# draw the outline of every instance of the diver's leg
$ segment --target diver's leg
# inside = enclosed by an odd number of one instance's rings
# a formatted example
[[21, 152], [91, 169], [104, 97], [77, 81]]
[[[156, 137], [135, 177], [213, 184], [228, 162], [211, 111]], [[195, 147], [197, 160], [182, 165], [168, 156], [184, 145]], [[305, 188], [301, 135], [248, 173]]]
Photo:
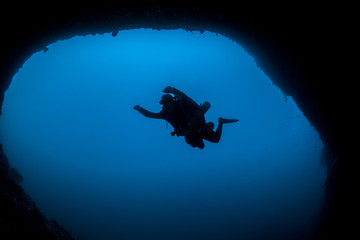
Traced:
[[224, 123], [233, 123], [239, 121], [238, 119], [231, 119], [219, 118], [219, 122], [218, 127], [215, 133], [216, 133], [216, 138], [217, 142], [219, 142], [222, 134], [222, 128]]
[[212, 142], [218, 143], [220, 140], [222, 133], [223, 122], [219, 119], [219, 123], [217, 128], [215, 132], [215, 136], [213, 140], [215, 140]]
[[203, 140], [199, 137], [195, 135], [191, 134], [187, 134], [185, 137], [185, 141], [190, 145], [195, 148], [196, 147], [197, 147], [201, 149], [205, 148], [204, 147], [204, 143]]
[[218, 143], [220, 140], [222, 133], [222, 129], [223, 123], [221, 122], [219, 122], [218, 126], [215, 132], [211, 129], [209, 129], [206, 131], [202, 132], [202, 138], [206, 140], [214, 143]]
[[218, 143], [220, 140], [222, 133], [223, 124], [226, 123], [231, 123], [239, 121], [236, 119], [229, 119], [219, 118], [219, 123], [217, 128], [215, 132], [213, 131], [209, 131], [206, 133], [205, 133], [203, 138], [208, 141], [215, 143]]

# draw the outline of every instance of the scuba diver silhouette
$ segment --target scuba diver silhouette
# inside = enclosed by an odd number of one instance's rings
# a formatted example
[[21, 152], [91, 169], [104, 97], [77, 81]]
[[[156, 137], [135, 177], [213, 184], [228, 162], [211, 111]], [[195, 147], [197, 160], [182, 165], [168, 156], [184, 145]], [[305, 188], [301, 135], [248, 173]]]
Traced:
[[236, 119], [232, 119], [218, 118], [219, 123], [215, 132], [214, 130], [215, 124], [211, 122], [206, 123], [204, 115], [210, 107], [210, 103], [208, 102], [198, 105], [195, 101], [179, 90], [169, 86], [162, 91], [165, 93], [161, 98], [160, 103], [162, 105], [162, 110], [158, 113], [151, 112], [137, 105], [132, 107], [140, 113], [149, 118], [163, 119], [170, 123], [173, 126], [174, 130], [170, 135], [184, 136], [187, 143], [193, 147], [197, 147], [201, 149], [205, 147], [203, 140], [206, 140], [215, 143], [219, 143], [222, 133], [222, 128], [224, 123], [233, 123], [239, 121]]

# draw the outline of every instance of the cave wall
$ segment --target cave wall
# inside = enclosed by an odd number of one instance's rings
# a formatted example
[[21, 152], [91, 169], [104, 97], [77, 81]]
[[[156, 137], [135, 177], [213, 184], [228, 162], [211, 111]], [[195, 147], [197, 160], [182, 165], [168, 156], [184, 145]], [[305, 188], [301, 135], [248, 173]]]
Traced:
[[45, 218], [36, 205], [31, 199], [29, 195], [25, 193], [20, 184], [22, 180], [21, 174], [14, 168], [11, 168], [7, 158], [3, 152], [2, 146], [0, 144], [0, 237], [5, 240], [16, 239], [26, 239], [49, 240], [74, 240], [73, 236], [65, 230], [62, 226], [58, 224], [56, 220], [49, 220]]
[[[345, 149], [341, 144], [343, 139], [342, 122], [343, 107], [339, 98], [334, 96], [341, 86], [334, 80], [340, 77], [334, 57], [337, 53], [334, 36], [342, 31], [334, 17], [333, 12], [323, 6], [286, 5], [276, 6], [257, 3], [253, 7], [238, 2], [226, 3], [210, 1], [205, 4], [201, 1], [193, 3], [182, 1], [177, 3], [161, 1], [125, 1], [98, 1], [79, 1], [76, 5], [72, 2], [60, 1], [44, 4], [20, 1], [12, 1], [2, 7], [3, 13], [0, 17], [1, 22], [0, 89], [0, 107], [3, 101], [4, 93], [9, 86], [14, 75], [33, 53], [44, 50], [49, 43], [79, 35], [111, 32], [115, 33], [120, 30], [138, 28], [202, 30], [217, 32], [238, 42], [255, 60], [258, 65], [285, 94], [292, 96], [305, 115], [320, 134], [327, 147], [329, 178], [327, 182], [327, 198], [323, 223], [319, 236], [340, 234], [338, 217], [341, 213], [341, 198], [342, 194], [341, 177], [342, 167], [346, 162]], [[10, 167], [6, 164], [0, 164], [1, 171]]]

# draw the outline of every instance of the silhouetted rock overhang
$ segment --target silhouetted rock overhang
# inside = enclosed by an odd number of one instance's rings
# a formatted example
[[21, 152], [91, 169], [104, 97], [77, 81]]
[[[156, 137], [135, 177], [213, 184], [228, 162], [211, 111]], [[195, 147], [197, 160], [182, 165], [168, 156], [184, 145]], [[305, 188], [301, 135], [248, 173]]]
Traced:
[[237, 42], [253, 57], [258, 65], [285, 94], [292, 96], [300, 108], [319, 133], [326, 146], [328, 159], [333, 159], [328, 163], [329, 177], [327, 184], [327, 202], [323, 234], [328, 235], [339, 233], [339, 217], [341, 206], [342, 187], [340, 179], [342, 167], [347, 160], [345, 150], [341, 144], [344, 137], [342, 126], [343, 105], [338, 93], [340, 86], [338, 81], [341, 75], [336, 72], [337, 64], [334, 58], [337, 51], [334, 38], [340, 31], [331, 11], [313, 6], [247, 6], [237, 2], [209, 1], [205, 3], [201, 1], [182, 1], [176, 4], [172, 1], [126, 1], [85, 1], [80, 4], [64, 1], [50, 2], [46, 5], [32, 2], [12, 1], [2, 8], [1, 22], [0, 89], [0, 105], [2, 104], [5, 92], [15, 74], [29, 57], [37, 51], [46, 50], [46, 46], [59, 40], [67, 39], [77, 35], [82, 35], [112, 32], [116, 35], [116, 31], [139, 28], [170, 29], [183, 29], [191, 31], [210, 31], [219, 33]]

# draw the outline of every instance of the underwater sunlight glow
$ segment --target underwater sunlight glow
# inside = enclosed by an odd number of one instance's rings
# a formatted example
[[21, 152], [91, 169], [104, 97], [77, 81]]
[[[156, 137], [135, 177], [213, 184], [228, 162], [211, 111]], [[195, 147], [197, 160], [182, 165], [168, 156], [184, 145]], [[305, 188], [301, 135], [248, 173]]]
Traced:
[[[253, 59], [235, 42], [223, 36], [210, 32], [191, 32], [183, 30], [167, 30], [138, 29], [119, 32], [116, 38], [110, 34], [76, 37], [49, 45], [48, 51], [35, 53], [16, 74], [6, 94], [0, 119], [1, 142], [12, 166], [17, 168], [24, 178], [22, 185], [48, 219], [54, 218], [77, 238], [84, 240], [152, 239], [156, 240], [267, 239], [306, 239], [313, 234], [322, 207], [326, 169], [320, 164], [323, 145], [317, 132], [310, 124], [291, 97], [285, 96], [257, 66]], [[199, 103], [210, 101], [211, 107], [204, 117], [217, 125], [219, 117], [240, 119], [235, 123], [224, 125], [220, 143], [205, 142], [205, 149], [192, 148], [183, 138], [169, 135], [173, 129], [162, 120], [146, 118], [132, 108], [137, 104], [153, 112], [161, 111], [160, 99], [166, 86], [172, 86], [182, 91]]]

